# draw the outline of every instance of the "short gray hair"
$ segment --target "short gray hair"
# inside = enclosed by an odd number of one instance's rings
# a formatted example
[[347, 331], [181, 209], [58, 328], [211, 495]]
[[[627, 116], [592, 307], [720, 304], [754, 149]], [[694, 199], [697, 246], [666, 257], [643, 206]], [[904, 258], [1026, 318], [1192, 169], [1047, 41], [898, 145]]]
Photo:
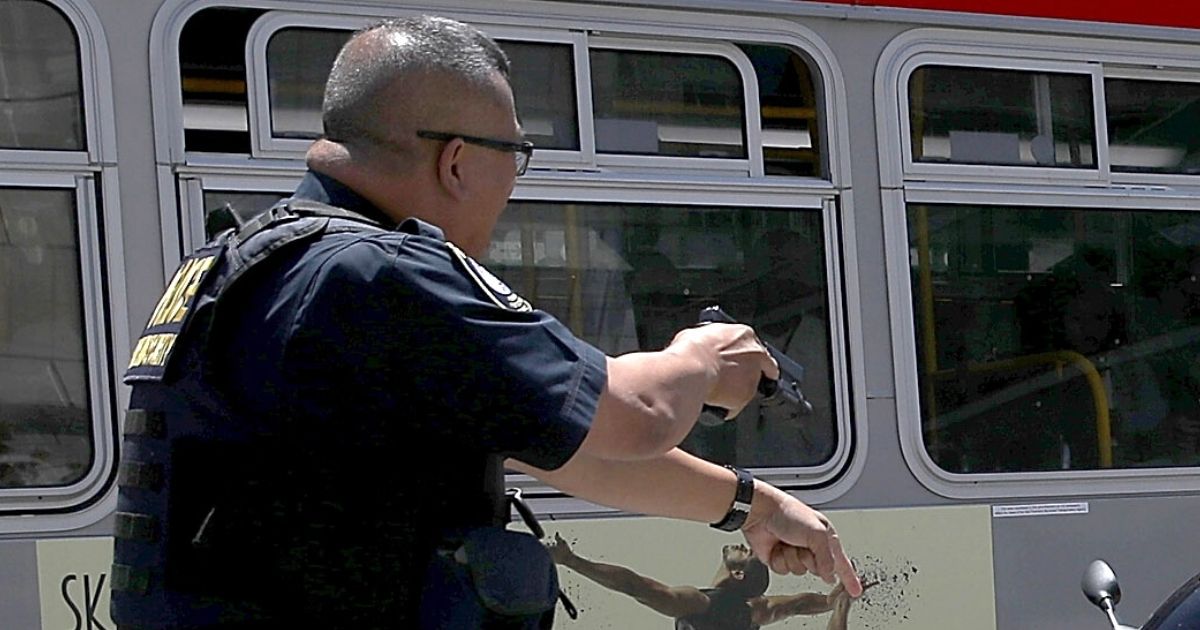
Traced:
[[[358, 31], [339, 52], [326, 83], [322, 112], [326, 137], [342, 141], [377, 137], [372, 128], [386, 104], [380, 100], [394, 82], [411, 73], [439, 73], [462, 80], [465, 84], [485, 88], [491, 84], [497, 71], [507, 80], [509, 76], [509, 61], [502, 49], [490, 38], [474, 27], [454, 20], [432, 16], [389, 20]], [[362, 43], [370, 36], [375, 42]]]

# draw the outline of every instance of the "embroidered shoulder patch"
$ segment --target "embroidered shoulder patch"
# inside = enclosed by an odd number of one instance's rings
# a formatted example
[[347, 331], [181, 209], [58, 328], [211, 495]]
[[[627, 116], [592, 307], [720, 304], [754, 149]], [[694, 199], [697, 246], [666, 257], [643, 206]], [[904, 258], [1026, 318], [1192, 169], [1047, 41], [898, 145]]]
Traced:
[[493, 303], [502, 308], [519, 312], [528, 312], [533, 310], [532, 305], [525, 299], [516, 293], [501, 280], [449, 241], [445, 241], [446, 246], [462, 268], [464, 272], [482, 291]]

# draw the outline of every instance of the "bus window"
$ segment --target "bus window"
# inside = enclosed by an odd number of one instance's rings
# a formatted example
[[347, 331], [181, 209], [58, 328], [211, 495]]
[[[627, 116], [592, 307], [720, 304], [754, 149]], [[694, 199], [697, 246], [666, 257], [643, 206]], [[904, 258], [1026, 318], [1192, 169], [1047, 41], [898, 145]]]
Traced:
[[250, 147], [245, 59], [245, 41], [251, 26], [264, 11], [223, 7], [213, 7], [197, 12], [187, 23], [181, 32], [179, 53], [183, 104], [185, 146], [188, 151], [249, 154]]
[[[515, 105], [524, 133], [540, 150], [533, 167], [590, 168], [600, 153], [600, 166], [652, 166], [656, 162], [630, 162], [618, 156], [651, 156], [667, 158], [665, 165], [688, 168], [745, 170], [745, 164], [720, 163], [717, 159], [750, 160], [750, 171], [756, 175], [761, 154], [763, 175], [824, 177], [818, 85], [809, 60], [803, 54], [780, 45], [741, 44], [713, 52], [655, 48], [655, 42], [647, 41], [645, 51], [631, 40], [591, 42], [587, 67], [576, 67], [577, 50], [586, 40], [566, 32], [540, 31], [503, 36], [496, 40], [509, 56]], [[285, 26], [271, 33], [265, 44], [267, 87], [262, 111], [250, 113], [266, 129], [258, 139], [260, 150], [287, 157], [304, 149], [288, 140], [313, 140], [321, 135], [322, 88], [339, 48], [351, 34], [347, 27]], [[213, 126], [240, 132], [245, 128], [244, 93], [222, 105], [224, 123], [211, 119]], [[590, 82], [592, 97], [580, 112], [579, 82]], [[747, 93], [758, 93], [758, 112], [746, 112]], [[714, 159], [709, 163], [668, 161], [676, 157]], [[199, 115], [203, 103], [195, 102], [190, 109]], [[245, 70], [225, 63], [242, 77]]]
[[1096, 168], [1096, 149], [1091, 77], [1085, 74], [1067, 74], [952, 66], [922, 66], [911, 74], [908, 90], [912, 157], [917, 162], [1085, 168]]
[[305, 28], [280, 29], [272, 37], [267, 48], [267, 64], [270, 100], [271, 132], [274, 137], [316, 139], [324, 132], [321, 116], [324, 85], [338, 52], [351, 33], [344, 30], [329, 30]]
[[743, 79], [736, 66], [725, 58], [709, 55], [599, 49], [591, 49], [590, 58], [597, 153], [694, 157], [747, 158]]
[[[272, 36], [267, 48], [267, 61], [270, 101], [271, 134], [278, 138], [316, 139], [323, 131], [321, 114], [324, 85], [339, 49], [351, 35], [351, 31], [294, 27], [279, 30]], [[575, 88], [573, 48], [568, 44], [499, 40], [514, 69], [511, 79], [519, 117], [527, 137], [542, 149], [579, 150], [580, 146]]]
[[26, 188], [0, 188], [0, 488], [68, 485], [80, 479], [90, 467], [93, 454], [82, 296], [75, 191]]
[[769, 175], [821, 177], [826, 173], [821, 158], [821, 115], [823, 111], [819, 104], [819, 95], [815, 77], [819, 76], [805, 57], [788, 48], [755, 44], [738, 44], [753, 63], [758, 84], [765, 172]]
[[[275, 137], [315, 139], [322, 133], [321, 112], [324, 84], [337, 53], [350, 35], [349, 31], [306, 28], [288, 28], [277, 31], [268, 45], [267, 54], [272, 132]], [[513, 90], [522, 124], [527, 137], [540, 148], [579, 150], [572, 46], [564, 44], [532, 43], [500, 40], [513, 68], [521, 69], [512, 73]]]
[[519, 119], [526, 137], [540, 149], [580, 150], [573, 52], [572, 46], [565, 44], [522, 42], [499, 40], [500, 44], [509, 58], [512, 70], [511, 79]]
[[32, 0], [11, 0], [0, 5], [0, 133], [0, 149], [31, 149], [79, 151], [86, 149], [81, 90], [81, 78], [78, 43], [73, 29], [63, 15], [46, 3]]
[[789, 407], [752, 405], [735, 421], [719, 427], [697, 426], [682, 447], [715, 461], [750, 466], [815, 466], [829, 461], [837, 446], [828, 304], [822, 221], [820, 211], [535, 202], [513, 201], [498, 224], [486, 262], [517, 292], [569, 325], [573, 331], [610, 354], [664, 348], [678, 330], [695, 324], [702, 307], [717, 304], [755, 329], [806, 367], [804, 390], [815, 407], [814, 415], [799, 417]]
[[926, 449], [938, 465], [953, 474], [1200, 465], [1200, 459], [1200, 261], [1200, 214], [1178, 212], [913, 204], [907, 207], [923, 430]]
[[1105, 89], [1110, 157], [1113, 171], [1193, 174], [1200, 173], [1200, 131], [1195, 123], [1200, 117], [1200, 83], [1115, 79], [1106, 79]]

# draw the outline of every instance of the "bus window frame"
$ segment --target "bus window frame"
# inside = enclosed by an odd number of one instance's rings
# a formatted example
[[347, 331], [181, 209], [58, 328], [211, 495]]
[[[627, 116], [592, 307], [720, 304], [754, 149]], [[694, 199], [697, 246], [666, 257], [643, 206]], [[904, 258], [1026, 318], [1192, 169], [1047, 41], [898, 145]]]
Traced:
[[[248, 35], [246, 46], [247, 89], [251, 146], [251, 155], [255, 157], [291, 159], [303, 156], [312, 140], [276, 137], [272, 132], [271, 108], [267, 50], [272, 38], [280, 32], [289, 29], [309, 29], [353, 32], [379, 21], [380, 17], [350, 17], [280, 11], [270, 11], [256, 20]], [[537, 150], [531, 164], [531, 168], [558, 168], [595, 169], [594, 150], [594, 135], [591, 128], [590, 107], [591, 98], [590, 83], [585, 82], [587, 63], [586, 34], [576, 31], [557, 31], [528, 27], [522, 28], [481, 24], [480, 29], [496, 39], [532, 43], [564, 44], [572, 47], [572, 58], [576, 71], [574, 76], [577, 121], [579, 125], [580, 151], [543, 149]]]
[[251, 152], [252, 157], [288, 159], [302, 157], [312, 140], [275, 137], [272, 132], [272, 117], [267, 53], [269, 45], [274, 36], [281, 31], [294, 28], [353, 32], [369, 25], [373, 19], [354, 16], [323, 16], [321, 20], [306, 20], [306, 14], [300, 13], [271, 11], [260, 16], [249, 30], [245, 44], [246, 89]]
[[[1174, 70], [1200, 70], [1200, 46], [1121, 41], [1071, 36], [985, 32], [965, 29], [917, 28], [898, 35], [884, 50], [877, 65], [875, 91], [884, 236], [896, 404], [902, 456], [918, 483], [936, 494], [953, 499], [977, 500], [1080, 495], [1115, 495], [1200, 490], [1200, 467], [1107, 469], [966, 474], [949, 472], [936, 465], [925, 448], [921, 415], [920, 372], [911, 283], [907, 208], [912, 203], [1056, 207], [1140, 211], [1199, 210], [1200, 177], [1181, 175], [1110, 174], [1108, 168], [1107, 120], [1103, 80], [1107, 67], [1158, 66]], [[1001, 167], [996, 177], [964, 176], [957, 172], [924, 169], [905, 158], [910, 142], [907, 127], [907, 82], [913, 57], [942, 53], [964, 59], [978, 59], [981, 67], [991, 67], [995, 59], [1004, 59], [1015, 65], [1039, 67], [1047, 57], [1096, 67], [1092, 96], [1101, 119], [1095, 124], [1105, 143], [1097, 146], [1097, 163], [1106, 169], [1096, 181], [1055, 182], [1027, 167]], [[1158, 76], [1174, 77], [1169, 69]]]
[[[729, 42], [652, 39], [612, 36], [595, 36], [579, 31], [556, 31], [531, 27], [517, 28], [481, 23], [479, 28], [494, 38], [519, 42], [565, 44], [573, 46], [574, 78], [580, 150], [537, 150], [530, 166], [534, 169], [663, 169], [696, 170], [764, 176], [761, 122], [756, 74], [748, 55]], [[600, 153], [596, 149], [592, 103], [592, 80], [589, 54], [590, 50], [684, 54], [723, 58], [737, 69], [742, 82], [743, 114], [742, 127], [747, 155], [744, 159], [731, 159], [651, 155], [627, 155]], [[247, 92], [252, 157], [293, 159], [302, 155], [312, 141], [273, 136], [267, 52], [271, 39], [281, 31], [289, 29], [358, 30], [379, 19], [272, 11], [261, 16], [250, 30], [246, 44]]]
[[90, 469], [75, 484], [50, 488], [0, 489], [0, 535], [72, 530], [99, 522], [115, 508], [116, 466], [119, 415], [116, 410], [127, 401], [127, 391], [117, 385], [115, 375], [122, 371], [127, 360], [131, 339], [126, 301], [112, 296], [125, 296], [124, 238], [120, 213], [102, 208], [120, 208], [120, 185], [117, 177], [114, 90], [108, 43], [98, 15], [89, 3], [79, 0], [39, 0], [59, 12], [73, 30], [78, 46], [85, 149], [76, 151], [9, 149], [0, 151], [0, 186], [74, 190], [78, 226], [81, 296], [89, 388], [90, 422], [94, 450]]
[[[639, 190], [634, 194], [619, 194], [626, 190], [613, 183], [610, 190], [585, 180], [574, 181], [551, 177], [543, 177], [520, 181], [511, 199], [518, 201], [598, 203], [661, 204], [702, 207], [739, 206], [821, 212], [826, 248], [824, 260], [827, 286], [827, 306], [829, 310], [829, 346], [832, 358], [832, 371], [837, 445], [829, 460], [815, 466], [777, 466], [752, 468], [756, 476], [782, 487], [802, 488], [814, 493], [810, 500], [823, 500], [832, 493], [825, 486], [837, 480], [844, 472], [864, 440], [853, 419], [861, 416], [855, 409], [849, 381], [853, 376], [840, 366], [853, 365], [848, 359], [846, 312], [842, 302], [845, 253], [837, 236], [841, 223], [831, 190], [796, 189], [795, 194], [785, 197], [775, 192], [754, 191], [754, 185], [733, 191], [728, 183], [689, 184], [686, 196], [667, 186]], [[553, 497], [562, 493], [527, 475], [510, 473], [507, 482], [534, 497]], [[580, 512], [578, 505], [566, 512], [587, 513], [592, 507]]]
[[[1200, 85], [1200, 64], [1191, 70], [1153, 68], [1141, 66], [1115, 65], [1102, 67], [1103, 80], [1112, 79], [1150, 82], [1189, 83]], [[1200, 176], [1177, 173], [1141, 173], [1113, 170], [1111, 174], [1111, 181], [1115, 184], [1142, 185], [1158, 185], [1174, 188], [1183, 188], [1200, 185]]]
[[903, 65], [898, 80], [905, 97], [898, 101], [901, 132], [911, 139], [911, 113], [908, 89], [913, 72], [923, 67], [953, 67], [984, 70], [1006, 70], [1037, 73], [1078, 75], [1091, 77], [1094, 134], [1093, 139], [1097, 165], [1090, 167], [1059, 167], [954, 163], [931, 163], [914, 160], [911, 140], [903, 143], [903, 167], [907, 177], [970, 182], [1025, 181], [1033, 179], [1066, 184], [1100, 183], [1108, 177], [1107, 127], [1101, 127], [1105, 124], [1103, 90], [1097, 90], [1097, 86], [1103, 87], [1103, 79], [1099, 66], [1082, 63], [1001, 59], [988, 56], [973, 56], [929, 52], [915, 55]]
[[0, 153], [0, 169], [17, 168], [22, 168], [34, 166], [49, 170], [69, 170], [73, 172], [81, 170], [90, 170], [95, 161], [84, 151], [65, 151], [2, 149]]
[[[900, 407], [901, 449], [911, 469], [930, 490], [952, 498], [970, 499], [1024, 496], [1047, 496], [1077, 494], [1113, 494], [1152, 491], [1187, 491], [1200, 487], [1200, 467], [1087, 469], [1056, 471], [1023, 471], [1004, 473], [952, 473], [938, 466], [928, 452], [923, 438], [918, 364], [920, 353], [915, 340], [915, 322], [911, 316], [904, 318], [907, 331], [893, 319], [893, 334], [896, 341], [893, 351], [898, 380], [897, 403]], [[941, 204], [1001, 207], [1050, 207], [1126, 211], [1197, 211], [1195, 199], [1200, 192], [1163, 191], [1145, 198], [1132, 198], [1122, 190], [1060, 190], [1056, 195], [1035, 189], [947, 190], [931, 186], [912, 186], [903, 192], [900, 214], [888, 223], [887, 230], [907, 229], [905, 225], [908, 204]], [[892, 273], [893, 265], [889, 265], [889, 284], [895, 289], [892, 308], [907, 308], [912, 314], [914, 303], [907, 266]], [[893, 248], [898, 244], [889, 244], [889, 260], [899, 260]], [[904, 260], [908, 260], [908, 241], [904, 245]]]
[[529, 168], [537, 169], [596, 170], [594, 128], [591, 113], [592, 94], [590, 80], [590, 62], [588, 54], [587, 34], [581, 31], [558, 31], [528, 27], [495, 26], [483, 23], [479, 28], [494, 39], [519, 43], [571, 45], [574, 74], [573, 79], [575, 87], [575, 114], [580, 148], [576, 150], [536, 148]]
[[[694, 170], [730, 174], [748, 174], [753, 178], [765, 177], [762, 146], [761, 115], [757, 77], [752, 63], [747, 55], [730, 42], [694, 42], [651, 40], [626, 37], [605, 37], [592, 37], [588, 43], [588, 50], [609, 50], [623, 52], [641, 52], [704, 56], [722, 58], [734, 65], [741, 77], [743, 92], [743, 131], [747, 158], [713, 158], [653, 155], [631, 155], [597, 152], [594, 158], [598, 166], [619, 169], [645, 170], [660, 169]], [[589, 115], [594, 125], [594, 114], [589, 107]], [[590, 72], [587, 80], [591, 86]]]
[[[612, 34], [650, 40], [723, 41], [780, 46], [803, 52], [818, 80], [819, 106], [826, 116], [818, 131], [822, 134], [822, 160], [828, 169], [823, 177], [796, 177], [791, 179], [829, 182], [840, 189], [851, 190], [851, 174], [845, 80], [832, 49], [814, 31], [794, 22], [758, 17], [680, 11], [675, 9], [643, 9], [633, 14], [618, 7], [590, 5], [547, 5], [534, 14], [531, 9], [514, 12], [513, 6], [494, 0], [484, 0], [467, 4], [464, 0], [458, 0], [439, 8], [439, 14], [477, 24], [489, 32], [504, 28], [530, 28]], [[382, 11], [380, 6], [315, 2], [305, 5], [302, 13], [295, 2], [264, 0], [235, 4], [228, 0], [168, 0], [157, 14], [150, 35], [150, 73], [156, 160], [160, 166], [160, 183], [170, 182], [172, 170], [184, 166], [210, 166], [217, 169], [242, 167], [265, 158], [242, 154], [196, 153], [185, 150], [179, 46], [181, 34], [191, 18], [203, 10], [215, 8], [250, 8], [296, 12], [307, 20], [301, 26], [336, 16], [352, 18], [360, 23], [417, 14], [421, 7], [395, 6]], [[179, 226], [168, 207], [163, 212], [164, 237]], [[182, 256], [180, 252], [164, 253], [164, 270], [170, 271]], [[168, 204], [170, 196], [160, 193], [161, 201]]]
[[107, 44], [97, 15], [87, 3], [74, 0], [36, 0], [59, 12], [74, 32], [79, 52], [80, 90], [85, 149], [79, 150], [19, 149], [0, 149], [0, 167], [40, 165], [82, 168], [104, 162], [115, 162], [116, 131], [110, 121], [114, 120], [113, 91]]
[[83, 348], [87, 367], [89, 436], [93, 448], [92, 461], [81, 478], [73, 483], [61, 486], [17, 487], [0, 487], [0, 534], [10, 531], [28, 531], [28, 527], [15, 527], [20, 524], [2, 517], [52, 511], [61, 512], [82, 508], [100, 492], [110, 487], [115, 467], [117, 424], [113, 401], [113, 369], [105, 305], [107, 301], [102, 268], [101, 243], [95, 176], [91, 174], [7, 169], [0, 170], [0, 188], [71, 191], [75, 205], [80, 273]]

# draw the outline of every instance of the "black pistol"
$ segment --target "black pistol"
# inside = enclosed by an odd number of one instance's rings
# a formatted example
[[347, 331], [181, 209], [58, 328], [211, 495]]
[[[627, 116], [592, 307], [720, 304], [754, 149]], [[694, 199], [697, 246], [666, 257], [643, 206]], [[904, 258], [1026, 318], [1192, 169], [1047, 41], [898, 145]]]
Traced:
[[[778, 400], [795, 405], [802, 414], [812, 413], [812, 406], [806, 399], [800, 388], [804, 374], [804, 367], [770, 344], [760, 339], [772, 358], [777, 362], [780, 370], [779, 380], [773, 380], [763, 375], [758, 385], [758, 392], [764, 402]], [[705, 404], [698, 422], [705, 426], [714, 426], [725, 423], [729, 411], [723, 408]], [[711, 306], [703, 309], [699, 316], [699, 323], [738, 323], [735, 319], [726, 313], [718, 306]]]

